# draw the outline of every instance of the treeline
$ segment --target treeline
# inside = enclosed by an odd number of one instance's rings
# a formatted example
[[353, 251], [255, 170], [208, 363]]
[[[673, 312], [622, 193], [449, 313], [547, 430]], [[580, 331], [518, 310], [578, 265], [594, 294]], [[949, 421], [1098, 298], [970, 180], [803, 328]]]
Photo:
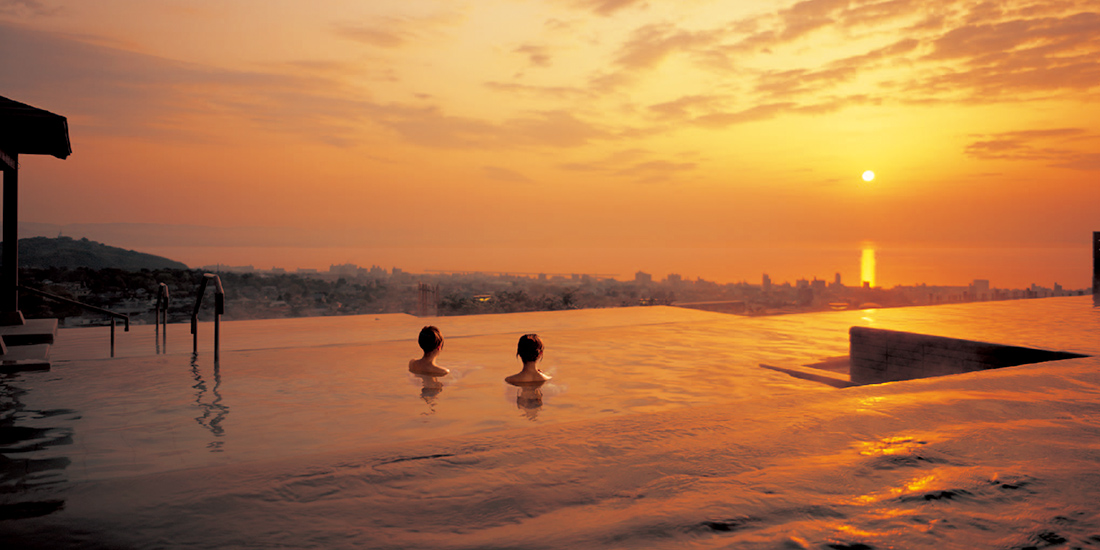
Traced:
[[[102, 269], [109, 268], [116, 268], [134, 271], [145, 269], [188, 269], [185, 264], [162, 257], [103, 244], [86, 238], [78, 239], [62, 236], [56, 238], [38, 237], [19, 239], [19, 263], [21, 267], [40, 268], [54, 267], [71, 269], [84, 268]], [[0, 252], [4, 243], [0, 242]]]

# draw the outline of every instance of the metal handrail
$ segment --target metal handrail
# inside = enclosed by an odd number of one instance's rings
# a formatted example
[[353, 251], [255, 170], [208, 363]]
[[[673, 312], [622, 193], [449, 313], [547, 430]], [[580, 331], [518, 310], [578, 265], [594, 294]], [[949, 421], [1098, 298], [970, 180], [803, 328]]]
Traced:
[[[165, 283], [159, 283], [156, 301], [156, 316], [155, 320], [156, 328], [156, 338], [158, 350], [159, 351], [162, 334], [163, 334], [163, 339], [164, 352], [167, 353], [167, 330], [168, 312], [170, 301], [170, 295], [168, 287]], [[161, 331], [161, 325], [163, 321], [163, 333]]]
[[60, 302], [81, 307], [85, 309], [106, 315], [111, 317], [110, 334], [110, 353], [111, 357], [115, 357], [115, 333], [116, 319], [121, 318], [125, 321], [124, 331], [129, 332], [130, 328], [130, 319], [129, 315], [119, 313], [87, 304], [40, 290], [22, 285], [16, 285], [19, 290], [26, 291], [50, 299]]
[[219, 360], [220, 342], [220, 315], [224, 313], [224, 290], [219, 276], [215, 274], [205, 273], [202, 280], [196, 299], [195, 306], [191, 318], [191, 332], [193, 336], [193, 353], [197, 355], [198, 349], [198, 338], [197, 331], [198, 315], [208, 282], [212, 279], [215, 283], [214, 356], [215, 363]]

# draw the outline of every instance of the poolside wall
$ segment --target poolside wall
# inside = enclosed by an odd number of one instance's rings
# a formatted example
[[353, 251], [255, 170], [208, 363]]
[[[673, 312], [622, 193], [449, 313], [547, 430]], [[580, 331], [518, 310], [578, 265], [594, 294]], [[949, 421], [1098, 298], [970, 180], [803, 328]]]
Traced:
[[870, 384], [956, 374], [1031, 363], [1080, 357], [1085, 357], [1078, 354], [988, 343], [912, 333], [862, 327], [850, 327], [850, 380], [856, 384]]
[[1094, 306], [1100, 307], [1100, 231], [1093, 231], [1093, 257], [1094, 261], [1093, 278], [1093, 296]]

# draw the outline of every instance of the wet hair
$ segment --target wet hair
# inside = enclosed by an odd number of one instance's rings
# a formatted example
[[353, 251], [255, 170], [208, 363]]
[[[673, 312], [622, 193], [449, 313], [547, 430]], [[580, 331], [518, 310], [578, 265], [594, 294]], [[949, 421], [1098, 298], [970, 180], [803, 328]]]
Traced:
[[443, 342], [443, 337], [439, 329], [434, 326], [426, 326], [421, 329], [418, 338], [418, 344], [424, 351], [426, 353], [432, 352], [442, 346]]
[[517, 350], [517, 355], [525, 362], [536, 361], [542, 356], [544, 348], [542, 341], [537, 334], [524, 334], [519, 340]]

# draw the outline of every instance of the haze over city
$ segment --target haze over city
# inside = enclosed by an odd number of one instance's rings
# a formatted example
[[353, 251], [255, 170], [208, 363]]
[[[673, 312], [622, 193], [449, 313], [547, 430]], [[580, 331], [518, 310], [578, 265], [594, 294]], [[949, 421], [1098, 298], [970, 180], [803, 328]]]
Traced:
[[1074, 288], [1089, 286], [1089, 233], [1095, 229], [1100, 131], [1085, 121], [1100, 120], [1100, 105], [1091, 99], [1100, 83], [1100, 19], [1094, 2], [861, 1], [741, 2], [615, 0], [328, 2], [182, 2], [0, 0], [0, 89], [3, 95], [67, 117], [74, 154], [66, 160], [29, 156], [20, 159], [23, 234], [84, 236], [188, 263], [322, 268], [345, 262], [406, 268], [609, 273], [628, 279], [635, 270], [727, 281], [834, 276], [858, 284], [863, 249], [877, 250], [877, 284], [964, 284], [981, 277], [1002, 288], [1058, 283]]

